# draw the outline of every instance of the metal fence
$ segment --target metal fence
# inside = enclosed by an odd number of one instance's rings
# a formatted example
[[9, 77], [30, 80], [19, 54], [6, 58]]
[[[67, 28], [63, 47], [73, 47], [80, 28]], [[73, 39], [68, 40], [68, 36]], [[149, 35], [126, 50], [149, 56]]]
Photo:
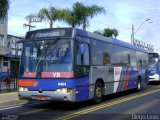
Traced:
[[0, 75], [0, 92], [7, 91], [7, 92], [15, 90], [17, 90], [17, 77], [13, 75], [7, 74], [9, 75], [5, 74], [5, 76], [3, 73], [3, 76], [1, 72]]

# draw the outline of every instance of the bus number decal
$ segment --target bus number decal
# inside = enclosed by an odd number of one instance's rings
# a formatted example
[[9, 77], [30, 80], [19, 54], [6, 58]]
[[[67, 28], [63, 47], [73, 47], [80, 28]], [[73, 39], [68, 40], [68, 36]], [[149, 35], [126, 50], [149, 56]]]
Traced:
[[66, 86], [66, 82], [60, 82], [59, 81], [58, 86]]

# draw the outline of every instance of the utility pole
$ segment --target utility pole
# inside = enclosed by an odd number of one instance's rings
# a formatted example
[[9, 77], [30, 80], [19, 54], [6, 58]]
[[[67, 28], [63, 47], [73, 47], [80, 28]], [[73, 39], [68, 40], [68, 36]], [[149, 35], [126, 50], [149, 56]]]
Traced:
[[132, 23], [132, 29], [131, 40], [131, 44], [135, 43], [134, 42], [134, 25]]
[[[131, 40], [131, 44], [133, 44], [134, 40], [134, 36], [144, 24], [145, 22], [151, 20], [149, 18], [145, 20], [141, 23], [141, 24], [136, 30], [135, 32], [134, 27], [133, 23], [132, 25], [132, 29]], [[148, 23], [153, 23], [151, 22], [150, 22]]]
[[[151, 19], [146, 19], [146, 20], [142, 22], [140, 26], [135, 30], [134, 27], [133, 23], [132, 26], [131, 41], [131, 45], [132, 44], [139, 47], [146, 49], [150, 52], [153, 52], [154, 50], [154, 49], [153, 45], [146, 43], [137, 39], [135, 39], [135, 35], [144, 24], [145, 22], [150, 20]], [[148, 23], [152, 23], [154, 22], [150, 22]]]
[[27, 25], [25, 22], [24, 26], [29, 28], [29, 32], [31, 29], [31, 28], [35, 28], [37, 26], [32, 26], [31, 23], [36, 22], [42, 22], [42, 21], [35, 18], [33, 18], [35, 19], [29, 18], [29, 23]]

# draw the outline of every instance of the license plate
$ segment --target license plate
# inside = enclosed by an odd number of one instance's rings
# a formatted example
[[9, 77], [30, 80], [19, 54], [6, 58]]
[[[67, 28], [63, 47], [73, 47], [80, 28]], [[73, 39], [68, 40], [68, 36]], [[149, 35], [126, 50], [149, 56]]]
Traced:
[[38, 96], [37, 95], [36, 100], [42, 101], [46, 100], [46, 97], [44, 96]]

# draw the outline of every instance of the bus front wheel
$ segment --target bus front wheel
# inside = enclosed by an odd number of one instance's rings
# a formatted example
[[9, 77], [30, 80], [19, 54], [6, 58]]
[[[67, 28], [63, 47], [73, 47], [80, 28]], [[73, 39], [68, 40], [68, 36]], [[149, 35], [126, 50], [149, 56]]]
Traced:
[[94, 93], [94, 103], [96, 103], [96, 104], [101, 102], [103, 97], [103, 87], [102, 83], [98, 81], [98, 83], [97, 81], [95, 86]]

